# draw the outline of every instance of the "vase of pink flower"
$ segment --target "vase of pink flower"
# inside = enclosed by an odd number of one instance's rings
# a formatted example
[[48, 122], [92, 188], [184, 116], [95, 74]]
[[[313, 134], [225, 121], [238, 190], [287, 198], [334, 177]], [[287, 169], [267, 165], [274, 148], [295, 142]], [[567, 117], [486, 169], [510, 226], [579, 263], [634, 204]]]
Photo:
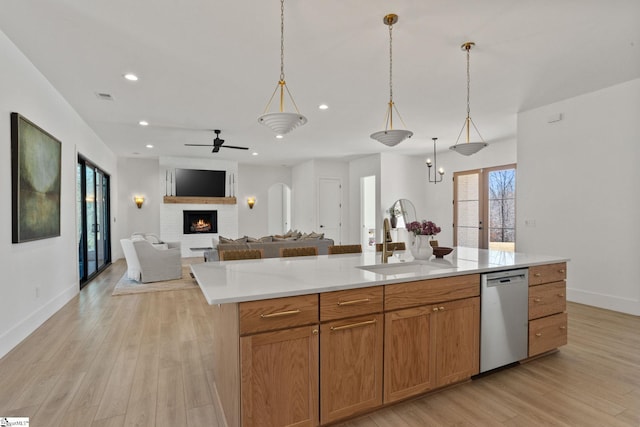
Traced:
[[433, 254], [433, 249], [430, 243], [430, 240], [441, 231], [441, 228], [431, 221], [424, 220], [420, 221], [416, 221], [409, 223], [406, 227], [408, 231], [412, 233], [414, 237], [410, 249], [412, 254], [415, 259], [428, 260]]

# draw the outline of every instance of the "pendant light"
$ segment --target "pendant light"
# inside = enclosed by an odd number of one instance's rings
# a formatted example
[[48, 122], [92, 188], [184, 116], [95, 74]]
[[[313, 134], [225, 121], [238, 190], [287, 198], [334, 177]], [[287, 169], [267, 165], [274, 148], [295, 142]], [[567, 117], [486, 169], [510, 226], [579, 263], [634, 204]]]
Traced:
[[[461, 47], [462, 51], [466, 51], [467, 71], [467, 116], [455, 144], [449, 148], [463, 155], [468, 156], [476, 153], [480, 150], [488, 145], [483, 139], [470, 116], [470, 56], [469, 51], [475, 46], [475, 42], [466, 42]], [[481, 141], [482, 142], [470, 142], [470, 127], [472, 124]], [[466, 143], [458, 144], [461, 136], [466, 127]]]
[[393, 129], [393, 111], [395, 110], [403, 125], [406, 127], [393, 101], [392, 76], [392, 30], [393, 26], [398, 20], [398, 16], [394, 14], [388, 14], [383, 19], [383, 23], [389, 27], [389, 59], [390, 57], [389, 77], [390, 99], [388, 105], [385, 123], [385, 130], [373, 133], [370, 137], [388, 146], [394, 146], [413, 135], [412, 131], [399, 129]]
[[[427, 158], [426, 163], [428, 167], [428, 182], [436, 184], [442, 181], [445, 173], [442, 167], [438, 169], [437, 164], [436, 145], [437, 137], [432, 138], [433, 142], [433, 164], [430, 158]], [[434, 169], [433, 180], [431, 177], [431, 170], [432, 166]], [[437, 177], [439, 173], [439, 178]]]
[[[278, 137], [281, 137], [299, 126], [304, 125], [307, 121], [306, 117], [300, 114], [293, 98], [286, 85], [284, 70], [284, 0], [281, 0], [281, 23], [280, 28], [281, 32], [280, 47], [280, 78], [263, 114], [258, 117], [258, 122], [268, 127], [274, 131]], [[279, 106], [279, 111], [269, 113], [269, 108], [278, 90], [280, 99]], [[284, 112], [284, 106], [285, 89], [296, 112]]]

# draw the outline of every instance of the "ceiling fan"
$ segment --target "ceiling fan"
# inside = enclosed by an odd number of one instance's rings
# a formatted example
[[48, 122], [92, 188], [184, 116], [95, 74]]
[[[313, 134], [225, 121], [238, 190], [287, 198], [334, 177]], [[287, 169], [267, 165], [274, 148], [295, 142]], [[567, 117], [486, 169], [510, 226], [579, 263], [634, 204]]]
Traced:
[[244, 147], [228, 145], [223, 145], [225, 140], [219, 138], [220, 130], [217, 129], [213, 132], [217, 135], [213, 140], [213, 144], [183, 144], [186, 146], [213, 146], [212, 153], [215, 153], [219, 151], [221, 147], [224, 148], [228, 148], [244, 150], [248, 150], [248, 147]]

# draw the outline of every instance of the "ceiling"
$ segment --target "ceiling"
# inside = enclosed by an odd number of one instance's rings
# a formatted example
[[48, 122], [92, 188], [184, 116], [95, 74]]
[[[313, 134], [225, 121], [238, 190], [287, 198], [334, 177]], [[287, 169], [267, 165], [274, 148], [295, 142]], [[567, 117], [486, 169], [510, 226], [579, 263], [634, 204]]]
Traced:
[[[311, 158], [350, 159], [381, 152], [426, 156], [432, 149], [431, 137], [439, 137], [438, 148], [444, 150], [455, 143], [466, 116], [466, 58], [459, 45], [468, 40], [477, 43], [471, 54], [471, 116], [489, 145], [515, 139], [516, 113], [640, 77], [640, 0], [456, 0], [435, 2], [412, 0], [285, 0], [285, 70], [287, 85], [308, 123], [277, 141], [270, 130], [256, 122], [275, 88], [280, 75], [280, 3], [276, 0], [223, 1], [219, 0], [2, 0], [0, 27], [118, 156], [148, 158], [168, 156], [216, 158], [251, 164], [293, 165]], [[382, 19], [387, 13], [399, 14], [399, 21], [393, 28], [393, 89], [396, 106], [414, 137], [391, 149], [369, 138], [369, 134], [383, 129], [389, 93], [389, 31]], [[212, 129], [220, 129], [227, 144], [251, 147], [248, 151], [223, 149], [213, 155], [208, 147], [186, 147], [184, 143], [210, 143], [214, 136]], [[138, 74], [139, 81], [132, 83], [121, 77], [129, 71]], [[114, 100], [100, 100], [96, 93], [109, 93]], [[322, 102], [330, 105], [327, 111], [317, 109]], [[139, 120], [148, 120], [149, 127], [138, 126]], [[394, 128], [402, 128], [396, 117]]]

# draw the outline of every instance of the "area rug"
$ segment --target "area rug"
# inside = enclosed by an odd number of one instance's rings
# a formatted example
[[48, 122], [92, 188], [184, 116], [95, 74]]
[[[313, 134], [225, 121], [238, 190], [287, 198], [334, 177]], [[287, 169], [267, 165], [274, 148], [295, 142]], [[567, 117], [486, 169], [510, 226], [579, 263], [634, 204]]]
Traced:
[[182, 278], [178, 279], [158, 282], [145, 283], [141, 283], [127, 278], [127, 274], [126, 272], [116, 285], [114, 290], [112, 296], [132, 294], [151, 292], [179, 290], [198, 288], [197, 282], [191, 275], [190, 265], [182, 265]]

